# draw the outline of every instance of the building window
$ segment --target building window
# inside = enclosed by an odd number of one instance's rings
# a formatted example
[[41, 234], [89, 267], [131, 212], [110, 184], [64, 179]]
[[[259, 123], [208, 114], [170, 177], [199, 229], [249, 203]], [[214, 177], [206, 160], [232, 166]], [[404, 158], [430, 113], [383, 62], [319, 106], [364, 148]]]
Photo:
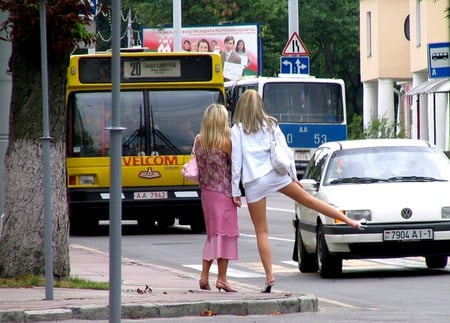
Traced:
[[371, 29], [372, 25], [371, 20], [371, 12], [367, 12], [366, 15], [366, 30], [367, 48], [367, 57], [371, 57], [372, 55], [372, 34]]
[[405, 17], [404, 26], [404, 33], [405, 37], [409, 42], [410, 40], [410, 15], [407, 15], [406, 19]]

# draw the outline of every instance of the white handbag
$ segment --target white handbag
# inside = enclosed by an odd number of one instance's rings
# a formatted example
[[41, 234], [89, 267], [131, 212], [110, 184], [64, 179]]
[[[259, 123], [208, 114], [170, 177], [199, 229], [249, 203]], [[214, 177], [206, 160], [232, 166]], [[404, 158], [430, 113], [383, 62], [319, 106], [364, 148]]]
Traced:
[[270, 156], [272, 165], [277, 172], [281, 174], [286, 174], [290, 172], [291, 164], [294, 157], [292, 152], [289, 148], [285, 142], [284, 145], [281, 141], [282, 139], [278, 137], [274, 130], [270, 130], [271, 134]]

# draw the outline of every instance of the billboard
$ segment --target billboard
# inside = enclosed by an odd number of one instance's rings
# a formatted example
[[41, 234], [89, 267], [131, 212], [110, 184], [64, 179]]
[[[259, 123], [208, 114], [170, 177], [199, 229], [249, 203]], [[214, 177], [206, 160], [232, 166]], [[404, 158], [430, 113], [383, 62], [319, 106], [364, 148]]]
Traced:
[[[262, 71], [260, 71], [262, 56], [260, 53], [261, 49], [258, 24], [236, 24], [238, 25], [186, 27], [182, 27], [181, 32], [181, 48], [185, 51], [213, 51], [221, 53], [222, 57], [225, 78], [229, 80], [233, 80], [242, 76], [253, 75], [260, 75]], [[169, 52], [173, 51], [173, 28], [143, 28], [142, 33], [143, 40], [142, 46], [158, 52]]]

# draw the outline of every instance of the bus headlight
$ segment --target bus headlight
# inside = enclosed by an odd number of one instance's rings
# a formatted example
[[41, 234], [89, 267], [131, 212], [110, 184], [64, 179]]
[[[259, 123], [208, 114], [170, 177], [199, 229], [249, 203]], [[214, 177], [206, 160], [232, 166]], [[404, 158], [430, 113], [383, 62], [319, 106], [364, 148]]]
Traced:
[[79, 181], [80, 185], [94, 185], [94, 176], [92, 175], [82, 175], [80, 176], [79, 177]]

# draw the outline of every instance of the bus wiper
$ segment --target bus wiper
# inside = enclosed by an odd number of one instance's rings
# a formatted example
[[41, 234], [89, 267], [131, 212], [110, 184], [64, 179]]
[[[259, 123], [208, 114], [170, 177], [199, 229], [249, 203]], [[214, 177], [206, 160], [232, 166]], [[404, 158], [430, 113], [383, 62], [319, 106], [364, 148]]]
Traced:
[[445, 182], [448, 180], [442, 179], [437, 179], [432, 177], [422, 176], [395, 176], [388, 179], [389, 182], [433, 182], [438, 181]]
[[155, 135], [163, 141], [169, 148], [173, 150], [175, 154], [182, 154], [178, 147], [173, 144], [159, 129], [153, 128], [152, 133], [153, 131], [153, 135]]
[[[142, 151], [142, 139], [145, 134], [145, 131], [143, 127], [135, 130], [125, 141], [122, 146], [124, 155], [136, 155], [138, 151], [139, 152]], [[139, 144], [138, 147], [133, 147], [132, 143], [136, 141], [137, 139]]]
[[345, 178], [340, 178], [332, 180], [329, 184], [348, 184], [346, 183], [361, 184], [371, 183], [382, 182], [387, 182], [388, 180], [378, 178], [366, 177], [343, 177]]
[[138, 137], [143, 137], [145, 132], [144, 132], [143, 128], [139, 129], [136, 129], [126, 140], [124, 144], [124, 146], [128, 146], [127, 147]]

